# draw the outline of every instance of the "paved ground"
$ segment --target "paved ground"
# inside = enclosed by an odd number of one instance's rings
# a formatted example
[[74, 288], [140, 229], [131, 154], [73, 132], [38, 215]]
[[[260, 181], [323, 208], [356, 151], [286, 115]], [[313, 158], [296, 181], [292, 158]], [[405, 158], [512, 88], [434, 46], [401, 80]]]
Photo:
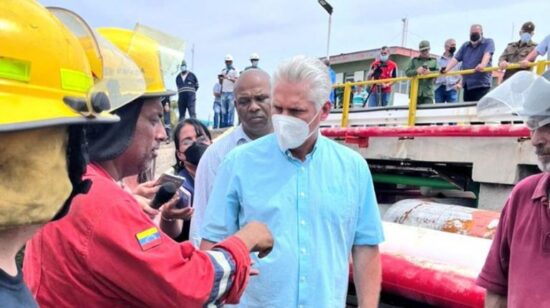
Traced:
[[171, 166], [175, 164], [175, 147], [173, 141], [169, 144], [162, 144], [159, 150], [159, 153], [155, 162], [155, 179], [161, 174], [171, 168]]
[[[160, 148], [155, 164], [155, 179], [159, 176], [164, 172], [170, 169], [175, 163], [175, 146], [173, 142], [168, 143], [170, 144], [163, 143]], [[218, 129], [216, 130], [210, 130], [213, 140], [214, 139], [226, 130]]]

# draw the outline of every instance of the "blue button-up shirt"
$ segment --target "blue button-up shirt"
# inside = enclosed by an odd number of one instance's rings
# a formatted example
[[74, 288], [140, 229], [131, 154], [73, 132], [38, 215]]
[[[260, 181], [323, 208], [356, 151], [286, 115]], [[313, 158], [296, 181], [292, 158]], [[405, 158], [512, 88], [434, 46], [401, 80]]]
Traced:
[[[456, 61], [462, 62], [462, 69], [472, 69], [481, 63], [484, 54], [487, 52], [491, 54], [491, 58], [487, 65], [488, 67], [492, 66], [492, 56], [495, 50], [495, 48], [493, 40], [489, 38], [482, 38], [480, 43], [474, 45], [469, 41], [463, 44], [455, 56]], [[464, 88], [471, 89], [487, 87], [491, 87], [492, 75], [490, 72], [477, 72], [473, 74], [463, 75]]]
[[241, 307], [344, 307], [348, 281], [348, 263], [352, 245], [376, 245], [383, 241], [383, 233], [371, 175], [366, 162], [358, 153], [320, 135], [313, 150], [303, 162], [294, 158], [288, 150], [285, 154], [279, 149], [275, 136], [271, 134], [235, 149], [227, 155], [218, 172], [212, 193], [209, 200], [201, 234], [204, 239], [219, 242], [251, 221], [260, 221], [267, 224], [275, 239], [273, 251], [265, 258], [259, 259], [254, 255], [255, 266], [259, 269], [261, 275], [251, 278], [241, 302]]
[[[446, 85], [446, 91], [452, 90], [455, 85], [461, 81], [462, 77], [460, 76], [454, 75], [456, 76], [449, 76], [443, 75], [439, 77], [435, 80], [436, 88], [442, 85]], [[439, 68], [443, 68], [447, 67], [448, 63], [452, 57], [448, 58], [444, 55], [443, 55], [438, 58], [437, 63]], [[456, 71], [461, 69], [461, 63], [459, 63], [450, 71]]]

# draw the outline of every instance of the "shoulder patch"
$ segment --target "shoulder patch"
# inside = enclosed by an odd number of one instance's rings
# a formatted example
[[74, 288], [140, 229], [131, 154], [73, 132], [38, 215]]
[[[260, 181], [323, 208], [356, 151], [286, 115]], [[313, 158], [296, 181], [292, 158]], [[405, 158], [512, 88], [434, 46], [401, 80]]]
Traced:
[[157, 246], [161, 244], [162, 241], [160, 233], [156, 227], [152, 227], [148, 229], [147, 229], [136, 234], [136, 238], [137, 238], [139, 244], [143, 251], [150, 249]]

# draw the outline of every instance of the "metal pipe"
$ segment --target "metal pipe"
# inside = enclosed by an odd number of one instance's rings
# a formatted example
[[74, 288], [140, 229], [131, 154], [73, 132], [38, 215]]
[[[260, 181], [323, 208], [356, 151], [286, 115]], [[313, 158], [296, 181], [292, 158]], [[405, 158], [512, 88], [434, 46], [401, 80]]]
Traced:
[[477, 209], [454, 205], [438, 203], [427, 200], [417, 199], [406, 199], [393, 204], [385, 213], [383, 217], [384, 221], [397, 223], [412, 226], [483, 238], [492, 239], [496, 231], [500, 216], [498, 212]]
[[410, 176], [389, 174], [372, 174], [373, 181], [378, 183], [399, 184], [411, 186], [422, 187], [430, 187], [440, 189], [456, 189], [456, 186], [444, 180], [436, 178], [427, 178]]
[[385, 292], [396, 294], [409, 299], [435, 306], [442, 307], [483, 307], [484, 297], [484, 290], [475, 284], [475, 278], [467, 277], [455, 272], [452, 267], [447, 266], [430, 262], [426, 260], [412, 259], [402, 256], [384, 253], [380, 256], [383, 270], [382, 287]]
[[[381, 254], [383, 280], [382, 285], [384, 291], [402, 296], [417, 301], [441, 307], [483, 307], [485, 291], [474, 283], [484, 263], [491, 244], [490, 240], [415, 227], [386, 222], [382, 222], [386, 240], [379, 246]], [[350, 274], [350, 279], [354, 278]]]
[[408, 118], [408, 125], [411, 127], [415, 125], [417, 104], [418, 94], [419, 80], [416, 76], [411, 79], [411, 84], [409, 97], [410, 101], [409, 102], [409, 106], [408, 111], [409, 109]]
[[386, 253], [405, 256], [415, 259], [426, 260], [432, 263], [438, 264], [442, 264], [454, 267], [456, 271], [468, 277], [476, 278], [484, 263], [491, 244], [491, 240], [480, 238], [444, 232], [423, 228], [392, 223], [383, 221], [383, 225], [385, 237], [385, 241], [380, 246], [380, 251]]
[[382, 222], [386, 241], [379, 245], [382, 256], [383, 286], [384, 290], [404, 297], [442, 307], [483, 307], [484, 295], [484, 290], [475, 285], [475, 280], [483, 265], [491, 245], [490, 240], [415, 227], [386, 222]]
[[342, 116], [341, 127], [347, 127], [348, 125], [349, 111], [349, 107], [351, 96], [351, 84], [350, 82], [346, 82], [345, 84], [342, 105], [343, 109], [342, 112]]
[[326, 128], [321, 130], [322, 134], [328, 137], [419, 137], [507, 137], [530, 138], [530, 130], [524, 125], [478, 125], [460, 126], [456, 125], [454, 126], [427, 126], [405, 127], [372, 127], [350, 128]]

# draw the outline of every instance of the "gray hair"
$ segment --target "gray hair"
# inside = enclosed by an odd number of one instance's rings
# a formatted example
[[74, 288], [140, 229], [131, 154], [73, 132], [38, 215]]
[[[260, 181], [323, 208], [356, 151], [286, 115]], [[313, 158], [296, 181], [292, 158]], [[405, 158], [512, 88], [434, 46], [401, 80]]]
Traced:
[[470, 28], [470, 32], [473, 28], [479, 28], [481, 33], [483, 33], [483, 28], [481, 24], [472, 24]]
[[456, 40], [451, 38], [449, 40], [448, 38], [445, 42], [444, 46], [446, 47], [451, 45], [451, 42], [455, 42], [456, 44]]
[[329, 100], [331, 89], [331, 84], [328, 69], [319, 59], [299, 55], [287, 60], [279, 65], [273, 76], [273, 89], [275, 89], [278, 83], [282, 81], [293, 83], [305, 82], [309, 84], [309, 95], [308, 95], [310, 102], [314, 104], [317, 111]]

